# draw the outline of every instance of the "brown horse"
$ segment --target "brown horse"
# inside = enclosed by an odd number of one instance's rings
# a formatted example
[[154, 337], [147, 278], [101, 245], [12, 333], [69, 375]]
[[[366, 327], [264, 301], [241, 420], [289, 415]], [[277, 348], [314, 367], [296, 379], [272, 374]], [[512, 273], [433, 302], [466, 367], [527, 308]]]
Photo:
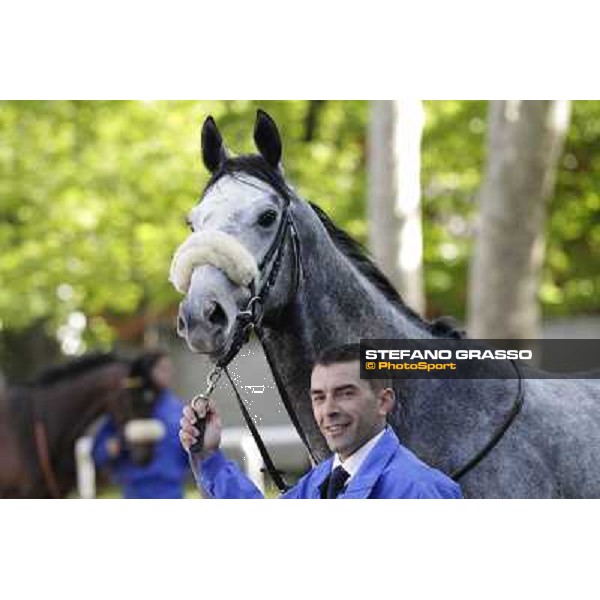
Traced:
[[31, 498], [64, 497], [73, 489], [76, 480], [74, 450], [74, 443], [98, 416], [104, 413], [111, 414], [118, 422], [123, 420], [123, 395], [129, 370], [129, 364], [109, 354], [87, 356], [47, 371], [31, 384], [8, 389], [4, 394], [0, 394], [0, 498]]

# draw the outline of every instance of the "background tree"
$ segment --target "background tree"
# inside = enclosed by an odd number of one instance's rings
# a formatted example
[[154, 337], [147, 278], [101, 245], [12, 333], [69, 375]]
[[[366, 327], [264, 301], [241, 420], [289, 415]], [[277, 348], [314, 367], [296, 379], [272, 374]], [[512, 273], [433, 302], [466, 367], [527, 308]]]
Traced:
[[469, 292], [469, 316], [468, 329], [471, 336], [479, 338], [538, 338], [541, 332], [541, 323], [538, 293], [544, 256], [547, 205], [554, 191], [556, 165], [562, 153], [570, 112], [569, 101], [514, 101], [493, 101], [490, 106], [490, 123], [486, 172], [480, 195], [480, 218], [473, 258]]
[[425, 309], [422, 268], [423, 242], [421, 218], [420, 189], [421, 138], [424, 118], [421, 101], [384, 101], [371, 101], [368, 135], [368, 206], [369, 246], [375, 259], [409, 305], [420, 313]]
[[[88, 349], [106, 349], [121, 339], [140, 344], [145, 332], [159, 324], [171, 331], [178, 299], [166, 278], [172, 252], [187, 234], [183, 218], [200, 194], [207, 176], [199, 158], [199, 127], [208, 113], [214, 114], [230, 147], [239, 153], [253, 150], [251, 131], [256, 108], [262, 107], [274, 115], [283, 133], [285, 172], [302, 196], [321, 205], [336, 222], [365, 244], [368, 240], [366, 157], [369, 104], [362, 101], [297, 101], [0, 102], [0, 367], [10, 380], [21, 379], [55, 360], [60, 352], [78, 353]], [[485, 157], [487, 101], [426, 101], [421, 156], [421, 171], [424, 278], [427, 302], [424, 311], [429, 318], [445, 314], [465, 318], [468, 266], [474, 247], [474, 225]], [[600, 102], [575, 101], [563, 157], [557, 166], [556, 191], [547, 217], [546, 252], [538, 294], [544, 317], [600, 314]]]

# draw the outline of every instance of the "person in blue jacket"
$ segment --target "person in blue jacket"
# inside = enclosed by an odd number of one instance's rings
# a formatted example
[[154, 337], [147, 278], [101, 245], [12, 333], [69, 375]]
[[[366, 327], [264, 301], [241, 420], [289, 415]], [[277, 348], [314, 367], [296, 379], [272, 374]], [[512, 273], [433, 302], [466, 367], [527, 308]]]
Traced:
[[[401, 444], [395, 433], [386, 423], [386, 416], [392, 410], [395, 400], [394, 392], [386, 380], [364, 380], [360, 378], [360, 346], [355, 343], [324, 351], [316, 361], [311, 375], [311, 398], [314, 417], [333, 455], [310, 470], [280, 498], [296, 499], [433, 498], [462, 498], [459, 485], [441, 472], [427, 465]], [[222, 425], [213, 401], [209, 401], [205, 406], [206, 426], [203, 450], [192, 456], [198, 476], [197, 486], [213, 498], [263, 498], [262, 494], [233, 461], [227, 459], [219, 449]], [[186, 451], [195, 443], [198, 432], [195, 426], [196, 418], [191, 408], [186, 406], [181, 419], [180, 440]]]
[[115, 482], [122, 486], [124, 498], [184, 498], [184, 484], [189, 472], [189, 467], [187, 455], [179, 443], [178, 434], [182, 403], [170, 389], [173, 370], [169, 356], [161, 351], [144, 353], [131, 364], [130, 379], [138, 382], [138, 387], [133, 391], [134, 399], [141, 398], [144, 404], [145, 416], [156, 421], [152, 423], [160, 427], [161, 433], [160, 439], [149, 444], [133, 445], [124, 440], [122, 435], [111, 418], [107, 418], [95, 437], [92, 454], [95, 463], [98, 468], [107, 468], [111, 473]]

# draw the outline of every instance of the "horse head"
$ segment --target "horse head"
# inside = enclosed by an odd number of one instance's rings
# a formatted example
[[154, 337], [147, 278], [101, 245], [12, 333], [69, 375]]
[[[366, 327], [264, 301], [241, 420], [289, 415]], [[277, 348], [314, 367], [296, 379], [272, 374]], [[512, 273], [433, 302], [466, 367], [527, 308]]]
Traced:
[[201, 147], [204, 164], [211, 173], [211, 177], [199, 201], [189, 214], [188, 221], [192, 233], [177, 250], [171, 267], [170, 280], [185, 297], [180, 305], [178, 319], [178, 334], [184, 338], [192, 351], [209, 354], [213, 360], [218, 361], [230, 353], [240, 316], [244, 314], [267, 320], [280, 312], [292, 298], [299, 273], [297, 240], [291, 215], [291, 205], [296, 197], [284, 179], [281, 165], [282, 145], [277, 126], [270, 116], [259, 109], [254, 128], [254, 140], [259, 154], [231, 157], [226, 149], [220, 133], [212, 117], [207, 118], [202, 128]]

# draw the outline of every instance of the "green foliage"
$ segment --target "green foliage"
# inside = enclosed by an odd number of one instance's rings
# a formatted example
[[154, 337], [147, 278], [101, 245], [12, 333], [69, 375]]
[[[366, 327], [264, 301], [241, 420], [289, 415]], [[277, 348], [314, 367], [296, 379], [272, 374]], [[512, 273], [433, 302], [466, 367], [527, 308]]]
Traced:
[[473, 223], [477, 210], [477, 192], [480, 184], [484, 161], [487, 101], [438, 101], [425, 103], [426, 120], [422, 144], [422, 199], [424, 238], [424, 272], [430, 316], [448, 315], [463, 318], [467, 292], [468, 265], [474, 238]]
[[557, 176], [556, 196], [551, 205], [546, 242], [546, 262], [540, 296], [548, 313], [558, 315], [600, 311], [600, 101], [575, 101], [573, 105], [572, 120], [565, 146], [565, 150]]
[[[87, 315], [86, 340], [91, 344], [109, 344], [113, 334], [113, 319], [139, 314], [153, 317], [176, 305], [178, 297], [166, 280], [172, 252], [187, 234], [183, 218], [200, 194], [207, 177], [199, 157], [199, 128], [206, 114], [213, 113], [230, 148], [236, 152], [252, 151], [252, 129], [256, 107], [267, 109], [279, 123], [284, 141], [284, 163], [287, 175], [302, 196], [320, 204], [332, 217], [360, 240], [366, 242], [365, 201], [365, 136], [369, 104], [359, 101], [88, 102], [70, 101], [43, 102], [0, 102], [0, 328], [15, 330], [43, 321], [53, 336], [76, 310]], [[476, 197], [484, 164], [487, 103], [462, 101], [427, 102], [422, 162], [426, 284], [430, 314], [464, 315], [468, 262], [472, 247]], [[551, 202], [547, 243], [548, 253], [540, 295], [546, 314], [598, 311], [600, 292], [600, 102], [575, 102], [566, 151], [558, 173], [556, 198]]]
[[[86, 338], [93, 345], [111, 343], [111, 322], [116, 318], [141, 313], [152, 318], [178, 302], [178, 297], [166, 279], [172, 253], [187, 234], [183, 219], [197, 199], [208, 176], [199, 158], [199, 133], [201, 124], [209, 112], [217, 119], [229, 148], [238, 153], [252, 151], [252, 131], [256, 107], [262, 107], [274, 115], [284, 135], [284, 161], [288, 174], [302, 194], [319, 202], [356, 234], [364, 233], [364, 221], [358, 216], [364, 209], [364, 172], [363, 139], [366, 116], [366, 103], [288, 101], [166, 102], [59, 102], [0, 102], [0, 251], [1, 255], [0, 328], [19, 329], [44, 319], [50, 334], [54, 334], [75, 310], [88, 316]], [[315, 114], [313, 133], [307, 136], [311, 111]]]
[[[426, 102], [427, 118], [423, 141], [422, 166], [425, 254], [425, 273], [430, 312], [436, 315], [443, 313], [464, 317], [469, 261], [473, 246], [474, 230], [473, 224], [477, 209], [476, 199], [484, 168], [487, 103], [478, 101]], [[600, 311], [600, 101], [574, 101], [572, 108], [572, 118], [563, 156], [557, 171], [555, 194], [548, 207], [546, 258], [539, 296], [545, 316], [596, 313]]]

